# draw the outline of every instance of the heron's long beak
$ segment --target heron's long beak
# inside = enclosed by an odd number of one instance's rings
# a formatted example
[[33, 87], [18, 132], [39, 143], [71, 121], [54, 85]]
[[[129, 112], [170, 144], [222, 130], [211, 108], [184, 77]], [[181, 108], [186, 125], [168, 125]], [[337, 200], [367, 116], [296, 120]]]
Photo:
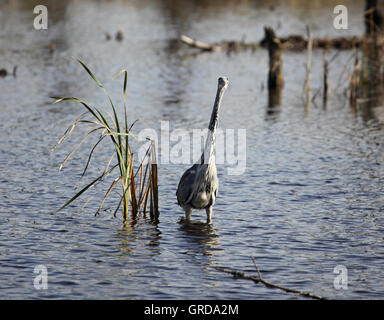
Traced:
[[214, 131], [215, 131], [216, 127], [217, 127], [219, 110], [221, 105], [222, 98], [225, 91], [228, 86], [228, 78], [224, 77], [220, 77], [218, 80], [218, 87], [216, 96], [210, 120], [209, 127], [208, 125], [209, 130]]

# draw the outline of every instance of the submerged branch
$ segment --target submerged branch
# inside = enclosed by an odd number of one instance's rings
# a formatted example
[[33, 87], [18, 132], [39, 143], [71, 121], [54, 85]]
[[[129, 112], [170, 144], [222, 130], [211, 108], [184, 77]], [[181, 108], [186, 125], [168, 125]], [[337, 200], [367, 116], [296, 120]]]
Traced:
[[252, 257], [253, 262], [255, 266], [256, 270], [258, 274], [258, 277], [252, 276], [242, 272], [230, 269], [228, 269], [220, 267], [216, 267], [217, 270], [220, 271], [231, 274], [236, 278], [240, 278], [248, 280], [250, 280], [256, 283], [256, 284], [261, 283], [266, 286], [266, 287], [271, 288], [279, 289], [286, 292], [291, 293], [302, 296], [309, 297], [315, 299], [325, 300], [326, 298], [309, 292], [301, 291], [277, 285], [263, 279], [260, 272], [258, 267], [257, 266], [254, 258]]

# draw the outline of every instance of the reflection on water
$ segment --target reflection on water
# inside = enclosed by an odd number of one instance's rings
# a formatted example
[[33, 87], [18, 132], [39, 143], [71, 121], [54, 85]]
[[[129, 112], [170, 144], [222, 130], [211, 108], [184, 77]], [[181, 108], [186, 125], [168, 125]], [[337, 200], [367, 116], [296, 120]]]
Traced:
[[[160, 246], [161, 236], [161, 232], [157, 224], [154, 224], [150, 219], [144, 218], [140, 221], [135, 220], [137, 219], [129, 219], [123, 223], [123, 228], [117, 232], [118, 237], [122, 243], [118, 247], [122, 252], [123, 254], [132, 252], [137, 249], [137, 241], [141, 242], [147, 250], [151, 255], [155, 254], [159, 254], [161, 252], [156, 248]], [[143, 226], [137, 230], [135, 228], [138, 222]]]
[[209, 224], [198, 221], [191, 221], [188, 223], [181, 221], [181, 225], [179, 230], [186, 234], [184, 239], [188, 242], [198, 244], [197, 248], [200, 250], [203, 255], [210, 256], [214, 254], [215, 250], [219, 245], [219, 237], [217, 233], [212, 224]]
[[[0, 78], [0, 106], [4, 119], [0, 124], [0, 161], [0, 244], [1, 298], [23, 298], [206, 299], [285, 299], [288, 295], [243, 281], [234, 281], [214, 268], [218, 266], [254, 272], [250, 257], [254, 256], [265, 277], [271, 282], [333, 298], [382, 298], [384, 290], [382, 260], [384, 222], [383, 218], [384, 134], [381, 125], [359, 111], [354, 115], [347, 106], [345, 73], [352, 52], [341, 51], [329, 66], [330, 88], [334, 90], [329, 97], [326, 110], [316, 107], [316, 98], [309, 115], [305, 117], [302, 92], [305, 75], [306, 52], [283, 52], [284, 87], [279, 108], [269, 107], [266, 87], [268, 55], [264, 49], [228, 55], [224, 53], [199, 53], [175, 40], [182, 33], [207, 42], [242, 39], [258, 42], [264, 35], [263, 25], [272, 25], [280, 36], [304, 33], [306, 24], [310, 24], [314, 36], [360, 35], [365, 30], [360, 18], [364, 2], [348, 1], [350, 28], [342, 34], [333, 28], [331, 13], [336, 1], [309, 2], [304, 0], [279, 3], [272, 1], [155, 1], [145, 0], [123, 1], [46, 1], [49, 11], [49, 29], [41, 32], [32, 29], [31, 12], [37, 1], [8, 0], [0, 3], [0, 67], [10, 71], [17, 65], [17, 77]], [[87, 175], [79, 181], [89, 151], [87, 147], [74, 154], [71, 162], [59, 173], [57, 169], [71, 146], [82, 137], [82, 130], [75, 131], [67, 143], [50, 155], [49, 150], [68, 126], [82, 111], [81, 106], [71, 104], [51, 105], [49, 95], [69, 95], [83, 98], [108, 111], [105, 98], [72, 57], [83, 59], [106, 86], [117, 106], [121, 109], [121, 82], [111, 79], [122, 67], [128, 70], [128, 108], [131, 121], [140, 118], [146, 120], [137, 124], [137, 130], [150, 125], [158, 130], [161, 120], [170, 121], [170, 128], [204, 128], [212, 106], [218, 76], [225, 75], [232, 79], [220, 114], [220, 127], [233, 129], [244, 128], [247, 133], [247, 169], [243, 175], [226, 176], [226, 165], [218, 167], [220, 187], [211, 225], [204, 224], [206, 213], [195, 211], [192, 224], [177, 224], [182, 212], [175, 201], [176, 186], [186, 165], [159, 165], [160, 218], [157, 224], [142, 216], [123, 224], [120, 217], [112, 218], [118, 197], [112, 196], [99, 216], [93, 217], [109, 183], [90, 190], [88, 203], [77, 201], [69, 209], [58, 214], [51, 213], [72, 196], [74, 191], [96, 177], [110, 156], [108, 145], [101, 145], [96, 151]], [[314, 50], [311, 80], [312, 91], [322, 87], [323, 58], [331, 59], [336, 53]], [[39, 264], [47, 265], [49, 275], [49, 291], [33, 290], [33, 267]], [[349, 282], [347, 291], [336, 291], [333, 286], [333, 268], [340, 263], [348, 268]], [[115, 35], [118, 29], [124, 31], [123, 41], [106, 40], [105, 33]]]

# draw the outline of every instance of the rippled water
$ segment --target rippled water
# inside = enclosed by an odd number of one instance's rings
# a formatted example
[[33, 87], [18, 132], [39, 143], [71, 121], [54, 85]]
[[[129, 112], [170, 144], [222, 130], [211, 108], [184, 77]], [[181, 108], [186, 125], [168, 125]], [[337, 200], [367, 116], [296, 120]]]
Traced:
[[[34, 1], [4, 1], [0, 6], [0, 67], [10, 71], [17, 65], [17, 75], [0, 78], [1, 137], [0, 148], [0, 298], [207, 299], [294, 299], [298, 297], [232, 277], [215, 269], [219, 266], [256, 274], [250, 256], [255, 257], [264, 278], [277, 284], [334, 298], [380, 298], [384, 297], [383, 242], [384, 221], [382, 216], [384, 208], [383, 170], [384, 132], [381, 123], [363, 112], [354, 115], [345, 99], [346, 71], [350, 70], [353, 52], [341, 51], [330, 65], [332, 94], [326, 112], [321, 106], [320, 94], [307, 117], [304, 112], [303, 99], [306, 53], [285, 52], [283, 57], [285, 81], [281, 112], [272, 114], [267, 107], [266, 83], [268, 58], [265, 49], [235, 53], [198, 53], [174, 41], [181, 32], [205, 41], [246, 38], [246, 42], [261, 40], [265, 24], [276, 26], [278, 34], [304, 33], [306, 24], [310, 23], [314, 36], [360, 35], [363, 31], [361, 16], [364, 3], [348, 1], [350, 28], [346, 31], [335, 31], [332, 24], [333, 1], [311, 5], [304, 1], [274, 7], [272, 2], [261, 4], [233, 1], [204, 1], [181, 5], [171, 1], [48, 1], [49, 27], [48, 31], [35, 31], [32, 26]], [[132, 120], [141, 117], [147, 121], [136, 128], [150, 126], [158, 130], [161, 120], [169, 120], [171, 128], [203, 128], [207, 125], [218, 76], [225, 75], [231, 80], [221, 109], [220, 128], [247, 129], [247, 166], [244, 175], [226, 175], [228, 165], [219, 165], [220, 192], [214, 209], [213, 226], [204, 225], [205, 212], [193, 213], [194, 224], [187, 226], [178, 223], [182, 213], [176, 202], [175, 193], [178, 181], [186, 165], [159, 165], [161, 221], [156, 226], [144, 218], [124, 226], [120, 218], [112, 215], [117, 196], [111, 199], [100, 216], [93, 216], [107, 185], [96, 188], [70, 208], [59, 213], [52, 213], [81, 186], [98, 174], [111, 149], [98, 149], [89, 174], [79, 181], [89, 148], [80, 150], [59, 174], [58, 166], [73, 144], [81, 138], [81, 130], [52, 154], [48, 152], [66, 128], [82, 111], [80, 106], [73, 104], [51, 105], [50, 95], [73, 95], [106, 105], [103, 95], [73, 58], [83, 59], [105, 84], [115, 100], [121, 101], [121, 81], [111, 79], [122, 68], [129, 70], [129, 114]], [[337, 52], [315, 51], [313, 55], [312, 88], [314, 92], [322, 87], [322, 58], [332, 58]], [[333, 287], [333, 268], [342, 264], [348, 269], [348, 290], [338, 290]], [[34, 290], [34, 266], [41, 264], [48, 267], [48, 290]], [[121, 43], [113, 39], [118, 29], [125, 33]], [[107, 41], [104, 33], [109, 33], [113, 38]]]

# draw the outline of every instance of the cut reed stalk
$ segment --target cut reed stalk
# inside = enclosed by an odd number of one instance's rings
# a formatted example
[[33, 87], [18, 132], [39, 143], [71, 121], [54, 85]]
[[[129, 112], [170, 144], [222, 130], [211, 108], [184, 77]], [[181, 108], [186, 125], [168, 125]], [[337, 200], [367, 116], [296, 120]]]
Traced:
[[[159, 216], [158, 207], [158, 178], [157, 167], [156, 154], [155, 145], [154, 141], [151, 141], [151, 201], [151, 218], [158, 220]], [[153, 200], [153, 204], [152, 206], [152, 202]]]

